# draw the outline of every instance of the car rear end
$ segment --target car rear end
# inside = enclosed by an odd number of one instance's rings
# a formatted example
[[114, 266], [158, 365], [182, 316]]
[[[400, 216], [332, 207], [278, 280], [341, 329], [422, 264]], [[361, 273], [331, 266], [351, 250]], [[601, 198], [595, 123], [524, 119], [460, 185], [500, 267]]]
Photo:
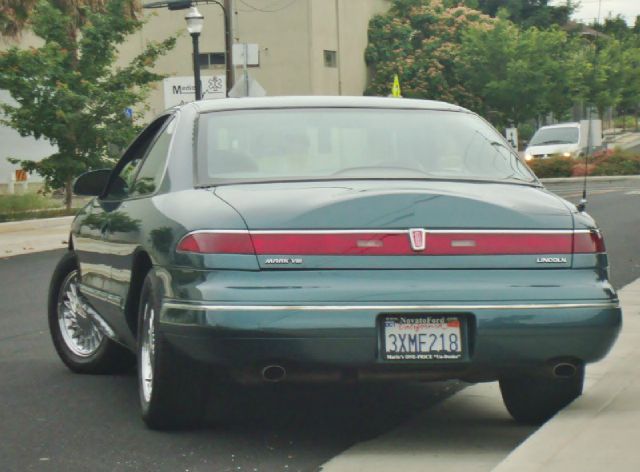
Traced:
[[[379, 231], [365, 230], [293, 231], [195, 232], [185, 236], [179, 247], [185, 258], [202, 258], [204, 265], [222, 255], [255, 258], [253, 269], [171, 269], [171, 279], [181, 297], [166, 299], [161, 317], [170, 339], [190, 356], [223, 367], [240, 380], [262, 381], [268, 366], [280, 366], [282, 378], [305, 380], [327, 379], [405, 378], [491, 380], [517, 369], [552, 369], [562, 364], [578, 365], [600, 359], [610, 349], [620, 327], [620, 312], [614, 290], [606, 279], [606, 256], [599, 231], [587, 229], [558, 231], [419, 230], [426, 244], [422, 251], [412, 248], [413, 230]], [[238, 240], [244, 240], [246, 253], [238, 255]], [[289, 251], [278, 245], [286, 238]]]
[[601, 358], [610, 348], [620, 328], [621, 315], [614, 289], [607, 280], [607, 257], [601, 235], [591, 218], [544, 189], [498, 133], [479, 117], [457, 107], [436, 102], [312, 98], [222, 102], [201, 110], [197, 125], [196, 188], [173, 198], [190, 204], [174, 217], [184, 221], [171, 262], [159, 268], [165, 288], [160, 327], [172, 344], [191, 357], [218, 366], [240, 381], [391, 379], [404, 378], [490, 380], [526, 370], [552, 375], [559, 365], [569, 370]]

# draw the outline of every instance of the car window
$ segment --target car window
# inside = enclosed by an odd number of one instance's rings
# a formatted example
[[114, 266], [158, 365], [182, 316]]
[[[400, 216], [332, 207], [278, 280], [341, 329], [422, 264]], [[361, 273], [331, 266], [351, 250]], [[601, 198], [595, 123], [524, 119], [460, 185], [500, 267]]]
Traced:
[[159, 186], [163, 175], [174, 129], [175, 122], [171, 121], [165, 128], [152, 146], [139, 168], [134, 182], [130, 187], [130, 196], [139, 196], [151, 194], [155, 192]]
[[351, 109], [331, 108], [317, 109], [309, 108], [234, 111], [203, 114], [198, 129], [198, 181], [204, 184], [244, 181], [295, 180], [337, 180], [355, 178], [463, 179], [536, 181], [534, 177], [498, 132], [482, 119], [470, 113], [437, 110]]
[[559, 144], [573, 144], [578, 142], [579, 138], [579, 131], [577, 127], [555, 127], [553, 128], [542, 128], [538, 130], [532, 138], [530, 144], [532, 146], [538, 145]]
[[117, 174], [110, 179], [108, 188], [103, 198], [107, 200], [117, 200], [127, 198], [130, 194], [144, 158], [154, 143], [158, 132], [170, 116], [164, 116], [151, 123], [136, 139], [133, 143], [127, 150], [113, 171]]

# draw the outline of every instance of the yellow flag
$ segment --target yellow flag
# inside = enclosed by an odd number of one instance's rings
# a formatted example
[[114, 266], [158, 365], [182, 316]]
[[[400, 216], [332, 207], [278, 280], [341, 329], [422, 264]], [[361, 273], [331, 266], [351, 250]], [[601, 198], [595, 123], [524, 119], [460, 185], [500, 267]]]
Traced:
[[398, 75], [396, 74], [395, 73], [394, 79], [394, 83], [393, 83], [391, 96], [397, 98], [402, 98], [400, 84]]

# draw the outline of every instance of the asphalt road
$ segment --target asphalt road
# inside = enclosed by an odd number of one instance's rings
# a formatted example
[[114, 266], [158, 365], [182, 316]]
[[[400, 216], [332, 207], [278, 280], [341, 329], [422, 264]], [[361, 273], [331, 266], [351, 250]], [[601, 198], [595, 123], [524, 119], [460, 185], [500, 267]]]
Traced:
[[162, 433], [146, 430], [140, 418], [134, 374], [119, 376], [84, 376], [72, 374], [59, 361], [50, 341], [45, 316], [45, 303], [48, 280], [62, 250], [0, 259], [0, 394], [0, 471], [128, 471], [160, 472], [165, 471], [312, 471], [327, 460], [356, 442], [377, 436], [405, 420], [418, 411], [429, 407], [462, 387], [458, 382], [388, 386], [289, 387], [282, 385], [238, 391], [232, 421], [223, 426], [211, 424], [198, 431]]
[[[608, 182], [589, 182], [586, 211], [595, 218], [603, 233], [610, 261], [610, 278], [616, 288], [620, 288], [625, 285], [640, 277], [640, 210], [640, 179], [630, 179]], [[574, 203], [580, 202], [582, 193], [582, 183], [562, 184], [546, 185], [552, 191]]]
[[[210, 425], [198, 431], [162, 433], [147, 430], [139, 418], [134, 373], [122, 376], [81, 376], [70, 373], [57, 358], [50, 341], [45, 318], [45, 300], [49, 276], [62, 250], [0, 259], [0, 450], [0, 471], [173, 471], [315, 471], [319, 465], [356, 442], [379, 435], [462, 388], [462, 384], [455, 382], [394, 386], [288, 387], [277, 385], [266, 388], [239, 391], [232, 423], [224, 425]], [[592, 193], [588, 210], [599, 222], [604, 232], [611, 259], [613, 282], [619, 287], [640, 276], [640, 194], [637, 182], [629, 187]], [[568, 199], [580, 198], [567, 190]]]

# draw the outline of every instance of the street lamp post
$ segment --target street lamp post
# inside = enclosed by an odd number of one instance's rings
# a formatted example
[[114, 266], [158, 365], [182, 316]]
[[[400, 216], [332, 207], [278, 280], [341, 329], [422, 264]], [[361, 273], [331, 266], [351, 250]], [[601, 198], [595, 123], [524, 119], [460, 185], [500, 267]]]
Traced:
[[199, 37], [202, 31], [204, 22], [204, 16], [198, 11], [197, 7], [192, 6], [185, 17], [188, 31], [192, 38], [193, 46], [193, 63], [195, 87], [195, 100], [198, 101], [202, 99], [202, 94], [201, 79], [199, 57]]
[[162, 0], [145, 3], [144, 8], [152, 9], [159, 8], [167, 8], [171, 11], [186, 9], [191, 8], [199, 3], [203, 3], [207, 4], [212, 3], [217, 5], [222, 9], [224, 18], [225, 42], [226, 81], [227, 95], [234, 85], [234, 78], [232, 60], [232, 36], [231, 25], [232, 27], [231, 16], [232, 11], [231, 4], [231, 0], [222, 0], [223, 4], [218, 0]]

